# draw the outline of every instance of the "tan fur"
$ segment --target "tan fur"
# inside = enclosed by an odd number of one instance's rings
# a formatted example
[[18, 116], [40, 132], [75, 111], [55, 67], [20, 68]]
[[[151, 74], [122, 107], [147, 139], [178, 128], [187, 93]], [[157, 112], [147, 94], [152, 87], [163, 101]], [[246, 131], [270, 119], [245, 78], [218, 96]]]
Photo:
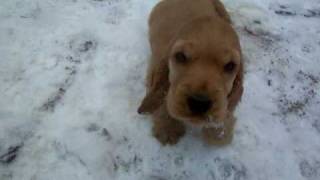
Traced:
[[163, 104], [154, 112], [153, 117], [154, 122], [153, 131], [153, 135], [163, 144], [175, 144], [178, 142], [179, 138], [183, 136], [185, 133], [185, 127], [183, 123], [169, 116], [165, 106], [165, 104]]
[[[233, 116], [233, 112], [241, 98], [243, 90], [243, 63], [241, 59], [241, 49], [237, 35], [231, 25], [230, 17], [219, 0], [163, 0], [154, 7], [149, 19], [149, 37], [152, 53], [147, 75], [147, 93], [138, 110], [139, 113], [152, 113], [154, 124], [153, 132], [155, 137], [163, 144], [175, 144], [184, 134], [184, 122], [203, 127], [203, 135], [205, 140], [210, 144], [227, 144], [231, 142], [235, 118]], [[202, 116], [192, 114], [186, 106], [186, 98], [189, 94], [198, 92], [205, 93], [212, 99], [214, 105], [207, 114]], [[176, 63], [174, 54], [177, 52], [183, 52], [188, 58], [188, 62], [184, 64]], [[224, 65], [231, 61], [236, 63], [236, 69], [230, 73], [224, 72]], [[213, 122], [206, 122], [206, 117], [212, 117], [216, 123], [222, 123], [225, 125], [220, 128], [210, 126]]]

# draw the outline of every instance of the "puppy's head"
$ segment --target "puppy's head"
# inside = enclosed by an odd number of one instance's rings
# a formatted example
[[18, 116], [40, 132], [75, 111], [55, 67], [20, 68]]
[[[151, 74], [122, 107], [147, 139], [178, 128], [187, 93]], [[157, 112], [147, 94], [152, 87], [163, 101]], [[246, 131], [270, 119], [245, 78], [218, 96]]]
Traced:
[[151, 80], [150, 90], [142, 102], [138, 110], [139, 113], [152, 113], [161, 105], [165, 102], [170, 115], [175, 118], [196, 125], [205, 126], [209, 126], [215, 123], [221, 123], [227, 115], [227, 111], [233, 111], [242, 94], [242, 68], [240, 44], [237, 36], [230, 24], [219, 18], [207, 17], [196, 19], [184, 26], [170, 45], [170, 48], [164, 59], [150, 73]]
[[227, 115], [230, 95], [234, 89], [235, 79], [239, 74], [242, 67], [240, 47], [237, 35], [232, 28], [230, 24], [226, 23], [222, 20], [213, 18], [202, 18], [196, 20], [183, 28], [178, 37], [173, 44], [170, 51], [168, 64], [169, 70], [169, 78], [170, 85], [166, 101], [169, 114], [175, 118], [197, 125], [209, 126], [214, 123], [221, 123]]

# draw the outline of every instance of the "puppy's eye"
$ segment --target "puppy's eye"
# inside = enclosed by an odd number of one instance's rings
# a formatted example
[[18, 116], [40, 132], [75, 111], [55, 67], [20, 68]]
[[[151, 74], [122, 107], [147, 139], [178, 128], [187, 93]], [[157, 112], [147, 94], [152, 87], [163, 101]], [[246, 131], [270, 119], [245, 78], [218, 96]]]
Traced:
[[228, 62], [224, 67], [224, 71], [228, 73], [232, 73], [236, 67], [236, 64], [232, 61]]
[[174, 58], [175, 56], [175, 60], [179, 63], [186, 63], [188, 59], [187, 59], [186, 55], [182, 52], [177, 52], [176, 54], [175, 52]]

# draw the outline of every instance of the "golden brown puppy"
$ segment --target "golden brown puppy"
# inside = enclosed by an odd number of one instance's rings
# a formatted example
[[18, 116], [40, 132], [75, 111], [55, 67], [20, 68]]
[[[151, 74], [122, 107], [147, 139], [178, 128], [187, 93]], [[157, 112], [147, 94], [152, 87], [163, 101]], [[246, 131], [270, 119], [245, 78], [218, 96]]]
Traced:
[[221, 145], [230, 143], [232, 139], [234, 121], [233, 112], [242, 95], [243, 90], [242, 83], [243, 70], [242, 72], [241, 50], [238, 38], [236, 33], [232, 27], [230, 18], [223, 6], [219, 0], [164, 0], [157, 4], [150, 15], [149, 24], [149, 31], [152, 54], [147, 75], [147, 93], [138, 110], [139, 113], [152, 113], [154, 121], [153, 134], [162, 144], [175, 144], [185, 133], [185, 123], [202, 127], [202, 132], [205, 140], [210, 144], [217, 144]]

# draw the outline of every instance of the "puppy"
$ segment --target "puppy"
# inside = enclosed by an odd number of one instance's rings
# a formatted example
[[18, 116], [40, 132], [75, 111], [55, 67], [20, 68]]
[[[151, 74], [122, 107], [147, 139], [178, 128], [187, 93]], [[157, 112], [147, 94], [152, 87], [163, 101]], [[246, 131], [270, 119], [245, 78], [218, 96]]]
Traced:
[[233, 117], [233, 113], [237, 104], [240, 100], [243, 90], [243, 63], [241, 59], [241, 49], [237, 34], [232, 27], [230, 18], [223, 5], [219, 0], [163, 0], [154, 7], [149, 18], [149, 37], [152, 53], [151, 61], [148, 68], [146, 84], [147, 88], [147, 92], [138, 110], [139, 113], [151, 113], [154, 121], [153, 134], [162, 144], [175, 144], [185, 134], [185, 124], [201, 127], [203, 136], [208, 144], [224, 145], [231, 142], [235, 118]]

